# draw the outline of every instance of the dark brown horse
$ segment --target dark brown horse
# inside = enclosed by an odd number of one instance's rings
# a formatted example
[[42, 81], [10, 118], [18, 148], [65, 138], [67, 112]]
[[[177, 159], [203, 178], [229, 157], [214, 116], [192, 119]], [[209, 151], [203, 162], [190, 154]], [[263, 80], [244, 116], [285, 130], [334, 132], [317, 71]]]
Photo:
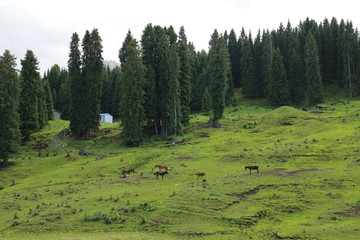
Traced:
[[169, 173], [167, 172], [167, 170], [166, 172], [155, 172], [154, 175], [156, 175], [157, 179], [159, 175], [162, 177], [163, 180], [164, 175]]
[[126, 169], [128, 170], [123, 170], [122, 173], [123, 176], [125, 177], [126, 174], [130, 174], [132, 172], [136, 172], [132, 169]]
[[250, 170], [250, 174], [251, 174], [251, 170], [257, 170], [257, 173], [259, 173], [259, 169], [258, 171], [259, 167], [257, 166], [245, 166], [245, 170], [249, 169]]
[[153, 171], [155, 167], [156, 168], [159, 168], [160, 173], [161, 171], [161, 169], [165, 169], [166, 171], [166, 173], [169, 169], [167, 165], [162, 165], [158, 164], [154, 166]]
[[204, 177], [205, 175], [205, 173], [203, 172], [198, 172], [194, 174], [197, 175], [199, 177]]

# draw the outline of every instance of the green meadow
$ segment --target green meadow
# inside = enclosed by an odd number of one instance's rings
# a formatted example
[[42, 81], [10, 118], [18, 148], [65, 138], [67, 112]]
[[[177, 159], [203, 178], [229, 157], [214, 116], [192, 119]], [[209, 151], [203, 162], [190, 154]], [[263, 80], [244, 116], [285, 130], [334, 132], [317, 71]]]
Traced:
[[[119, 124], [101, 124], [101, 130], [90, 140], [75, 140], [59, 133], [69, 125], [67, 121], [53, 120], [41, 131], [33, 135], [31, 141], [22, 146], [19, 154], [10, 159], [11, 166], [0, 169], [0, 239], [59, 239], [63, 240], [138, 239], [305, 239], [360, 239], [360, 100], [330, 101], [323, 104], [331, 107], [325, 111], [303, 110], [286, 106], [278, 108], [265, 106], [261, 101], [240, 99], [238, 106], [227, 108], [220, 128], [209, 128], [207, 115], [197, 114], [191, 115], [191, 124], [184, 128], [184, 134], [178, 137], [179, 141], [186, 138], [186, 144], [172, 144], [172, 138], [162, 139], [155, 137], [145, 137], [140, 147], [126, 147], [121, 144]], [[156, 178], [153, 174], [155, 164], [166, 164], [172, 169], [167, 176]], [[259, 165], [259, 172], [244, 170], [247, 165]], [[135, 173], [122, 177], [121, 170], [135, 168]], [[206, 172], [205, 178], [194, 176], [195, 172]], [[78, 155], [83, 149], [89, 155]]]

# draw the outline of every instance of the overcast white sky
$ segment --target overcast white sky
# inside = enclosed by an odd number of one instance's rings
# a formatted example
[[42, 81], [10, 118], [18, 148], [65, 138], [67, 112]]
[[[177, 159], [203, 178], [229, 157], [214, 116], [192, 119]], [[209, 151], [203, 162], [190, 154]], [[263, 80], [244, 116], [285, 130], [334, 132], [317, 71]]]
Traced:
[[277, 29], [281, 21], [285, 26], [289, 19], [294, 28], [307, 17], [315, 20], [319, 23], [326, 18], [330, 20], [333, 16], [340, 20], [351, 20], [355, 27], [360, 27], [360, 9], [358, 0], [219, 0], [95, 0], [0, 0], [0, 55], [7, 49], [17, 57], [18, 69], [22, 68], [19, 63], [24, 57], [27, 49], [31, 49], [40, 62], [40, 70], [41, 74], [56, 63], [63, 67], [67, 66], [70, 39], [73, 32], [77, 32], [82, 39], [86, 30], [98, 29], [103, 41], [103, 59], [118, 61], [118, 52], [129, 28], [139, 41], [143, 30], [148, 23], [155, 25], [168, 26], [172, 25], [177, 33], [182, 24], [185, 28], [185, 32], [189, 41], [193, 42], [197, 50], [203, 49], [208, 50], [208, 42], [212, 33], [216, 28], [220, 33], [233, 28], [238, 37], [243, 26], [247, 32], [251, 30], [254, 35], [260, 29]]

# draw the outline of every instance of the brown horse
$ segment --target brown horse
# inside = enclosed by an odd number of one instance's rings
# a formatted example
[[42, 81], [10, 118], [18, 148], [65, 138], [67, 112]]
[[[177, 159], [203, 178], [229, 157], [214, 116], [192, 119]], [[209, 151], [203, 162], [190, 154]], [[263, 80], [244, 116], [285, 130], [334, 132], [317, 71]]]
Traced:
[[245, 170], [249, 169], [250, 170], [250, 174], [251, 174], [251, 170], [257, 170], [257, 173], [259, 173], [259, 169], [258, 171], [259, 167], [257, 166], [245, 166]]
[[165, 169], [166, 171], [166, 173], [169, 169], [167, 165], [163, 165], [157, 164], [157, 166], [156, 164], [152, 170], [153, 172], [154, 168], [159, 168], [160, 173], [161, 171], [161, 169]]
[[205, 175], [205, 173], [203, 172], [198, 172], [194, 174], [197, 175], [199, 177], [204, 177]]
[[123, 176], [127, 175], [125, 174], [130, 174], [132, 172], [136, 172], [132, 169], [126, 169], [128, 170], [123, 170], [122, 173]]

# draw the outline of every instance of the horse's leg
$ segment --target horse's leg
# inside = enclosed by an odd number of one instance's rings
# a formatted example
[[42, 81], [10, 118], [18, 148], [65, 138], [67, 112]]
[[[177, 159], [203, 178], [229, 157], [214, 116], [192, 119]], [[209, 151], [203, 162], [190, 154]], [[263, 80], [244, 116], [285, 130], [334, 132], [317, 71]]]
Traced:
[[257, 170], [257, 173], [259, 173], [258, 167], [256, 170]]

